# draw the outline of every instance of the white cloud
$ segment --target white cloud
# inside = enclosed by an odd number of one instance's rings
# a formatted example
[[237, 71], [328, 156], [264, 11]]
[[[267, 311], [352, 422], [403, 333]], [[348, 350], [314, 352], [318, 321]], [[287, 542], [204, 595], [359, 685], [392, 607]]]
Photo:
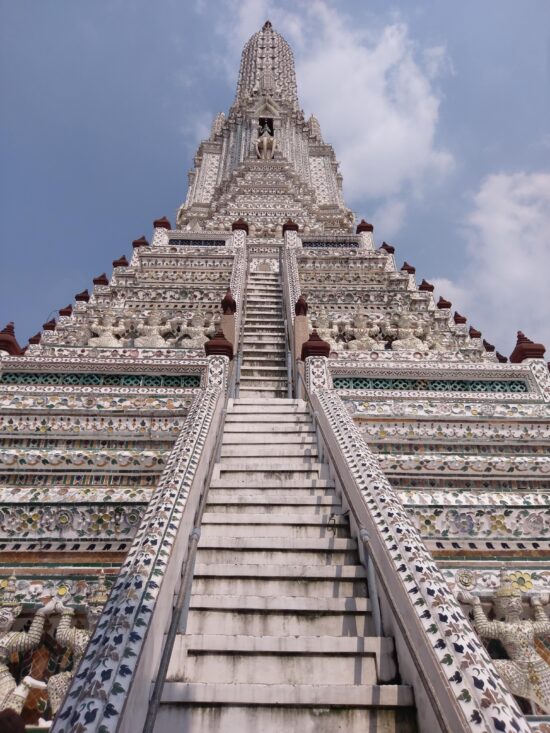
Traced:
[[401, 230], [407, 210], [406, 202], [402, 199], [396, 198], [388, 198], [376, 209], [372, 215], [372, 219], [376, 224], [377, 231], [383, 232], [384, 239], [391, 239]]
[[474, 324], [490, 342], [496, 343], [498, 349], [507, 355], [513, 350], [517, 330], [522, 330], [531, 340], [544, 343], [550, 351], [550, 299], [549, 295], [550, 249], [548, 242], [550, 227], [550, 173], [500, 173], [485, 177], [473, 199], [471, 210], [466, 220], [469, 258], [465, 271], [456, 281], [440, 279], [437, 283], [440, 293], [452, 301], [459, 311], [471, 317]]
[[395, 22], [377, 31], [365, 34], [354, 27], [352, 19], [346, 18], [322, 2], [316, 2], [309, 9], [311, 34], [299, 49], [297, 68], [300, 97], [307, 109], [313, 111], [320, 121], [325, 139], [334, 145], [341, 164], [346, 190], [353, 193], [353, 199], [393, 197], [412, 191], [418, 194], [429, 180], [431, 185], [449, 172], [453, 164], [452, 154], [438, 147], [435, 141], [440, 101], [433, 81], [444, 65], [445, 53], [442, 48], [425, 49], [420, 53], [411, 39], [406, 24]]

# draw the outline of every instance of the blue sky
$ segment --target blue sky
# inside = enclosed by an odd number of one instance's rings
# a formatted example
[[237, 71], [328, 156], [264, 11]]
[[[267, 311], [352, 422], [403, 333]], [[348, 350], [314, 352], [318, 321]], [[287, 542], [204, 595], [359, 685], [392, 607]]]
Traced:
[[152, 219], [165, 214], [174, 222], [174, 212], [184, 199], [193, 155], [216, 112], [226, 111], [232, 102], [242, 45], [268, 16], [295, 51], [299, 95], [305, 113], [318, 116], [325, 140], [333, 144], [342, 168], [347, 205], [375, 224], [375, 239], [396, 245], [398, 265], [405, 260], [416, 266], [419, 281], [425, 276], [504, 354], [512, 350], [517, 329], [550, 347], [550, 245], [550, 3], [545, 0], [466, 0], [334, 2], [319, 0], [268, 3], [260, 0], [206, 2], [158, 1], [0, 0], [0, 86], [2, 105], [0, 146], [2, 246], [1, 326], [13, 319], [21, 343], [103, 271], [110, 275], [112, 259], [131, 252], [131, 241], [143, 233], [150, 239]]

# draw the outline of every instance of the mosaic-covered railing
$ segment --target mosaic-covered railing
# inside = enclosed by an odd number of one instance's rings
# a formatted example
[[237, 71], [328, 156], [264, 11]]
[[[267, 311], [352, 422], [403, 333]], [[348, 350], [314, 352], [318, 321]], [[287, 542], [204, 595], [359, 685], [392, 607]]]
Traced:
[[369, 554], [375, 568], [381, 592], [384, 626], [395, 634], [399, 661], [403, 679], [414, 686], [417, 706], [432, 709], [443, 730], [512, 733], [528, 733], [530, 728], [511, 694], [507, 691], [497, 673], [487, 652], [472, 629], [392, 486], [380, 468], [377, 459], [364, 442], [341, 398], [330, 388], [327, 359], [314, 356], [306, 361], [306, 379], [313, 406], [341, 481], [345, 482], [347, 496], [360, 529], [367, 529]]
[[217, 430], [221, 421], [227, 383], [228, 361], [227, 357], [209, 357], [207, 387], [196, 395], [126, 559], [122, 566], [73, 683], [51, 729], [54, 733], [136, 731], [141, 730], [147, 712], [151, 681], [154, 677], [162, 649], [162, 639], [171, 617], [173, 598], [186, 554], [197, 503], [213, 452]]

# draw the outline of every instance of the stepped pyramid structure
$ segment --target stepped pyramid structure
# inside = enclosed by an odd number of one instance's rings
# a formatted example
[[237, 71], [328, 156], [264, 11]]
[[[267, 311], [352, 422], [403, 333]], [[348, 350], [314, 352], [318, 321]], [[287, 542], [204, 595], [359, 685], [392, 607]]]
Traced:
[[174, 229], [166, 217], [155, 221], [152, 239], [135, 239], [131, 258], [115, 259], [111, 278], [101, 275], [21, 350], [11, 325], [0, 334], [1, 480], [0, 709], [14, 707], [30, 725], [60, 733], [347, 731], [523, 733], [550, 730], [549, 624], [543, 604], [549, 587], [550, 378], [542, 347], [521, 335], [509, 363], [442, 298], [436, 303], [429, 282], [417, 283], [412, 265], [398, 266], [391, 245], [375, 246], [372, 224], [356, 222], [343, 201], [337, 161], [314, 116], [306, 120], [299, 106], [292, 51], [268, 21], [244, 46], [234, 106], [214, 119], [210, 138], [200, 144]]

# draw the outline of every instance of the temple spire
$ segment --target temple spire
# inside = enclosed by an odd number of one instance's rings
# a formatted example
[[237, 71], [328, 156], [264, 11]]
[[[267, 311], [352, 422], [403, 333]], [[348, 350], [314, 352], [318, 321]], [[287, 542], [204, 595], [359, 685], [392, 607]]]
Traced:
[[273, 27], [270, 21], [266, 20], [261, 30], [253, 35], [246, 44], [242, 53], [239, 75], [237, 85], [236, 104], [245, 104], [253, 98], [266, 95], [280, 101], [289, 103], [293, 109], [298, 109], [298, 101], [296, 79], [293, 53], [288, 43]]

